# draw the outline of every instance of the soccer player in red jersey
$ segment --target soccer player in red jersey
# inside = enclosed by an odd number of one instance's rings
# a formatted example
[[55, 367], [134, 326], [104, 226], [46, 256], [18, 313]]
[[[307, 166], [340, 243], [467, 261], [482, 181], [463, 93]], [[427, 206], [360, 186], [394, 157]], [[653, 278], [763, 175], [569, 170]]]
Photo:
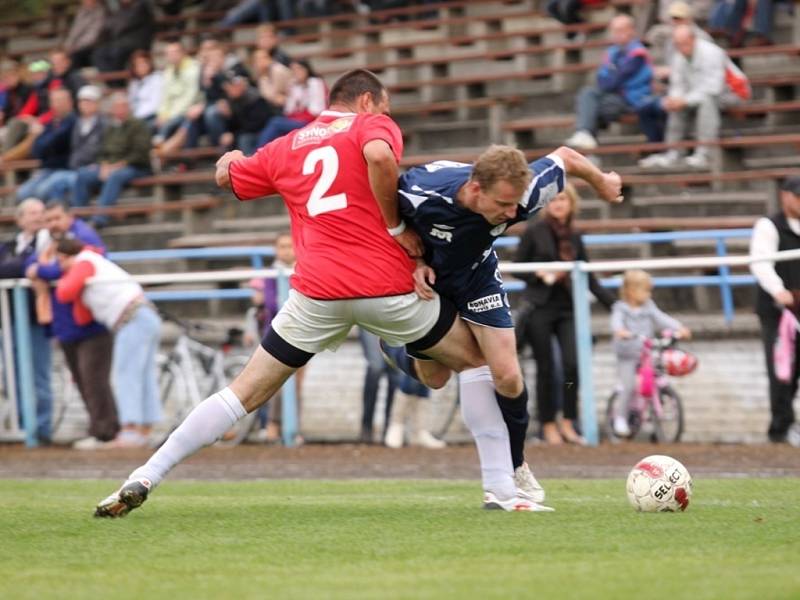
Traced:
[[[268, 144], [248, 159], [239, 151], [228, 152], [217, 162], [216, 183], [233, 191], [242, 201], [280, 193], [290, 213], [297, 260], [290, 296], [242, 373], [227, 387], [200, 403], [145, 465], [135, 470], [121, 488], [97, 505], [95, 516], [121, 517], [142, 504], [149, 493], [175, 465], [204, 446], [213, 444], [240, 419], [266, 402], [294, 372], [319, 351], [338, 348], [353, 324], [364, 328], [396, 346], [407, 345], [458, 371], [483, 364], [480, 350], [452, 304], [437, 297], [425, 302], [414, 293], [412, 256], [421, 256], [421, 240], [403, 225], [397, 207], [398, 163], [402, 153], [402, 134], [389, 116], [389, 96], [377, 77], [362, 69], [344, 74], [330, 89], [330, 108], [310, 124]], [[526, 502], [512, 501], [514, 510], [526, 510]]]

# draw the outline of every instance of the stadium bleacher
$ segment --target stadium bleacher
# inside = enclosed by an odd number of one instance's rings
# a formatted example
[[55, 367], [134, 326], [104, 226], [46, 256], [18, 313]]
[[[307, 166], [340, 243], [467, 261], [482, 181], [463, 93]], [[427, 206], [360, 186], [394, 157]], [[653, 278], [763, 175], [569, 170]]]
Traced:
[[[565, 26], [544, 15], [540, 3], [533, 0], [497, 0], [486, 2], [453, 1], [411, 6], [364, 15], [356, 13], [297, 19], [281, 24], [292, 29], [280, 44], [290, 55], [309, 59], [329, 82], [349, 68], [366, 67], [378, 72], [393, 94], [393, 113], [406, 135], [405, 167], [440, 158], [469, 161], [489, 142], [515, 142], [534, 157], [559, 145], [573, 124], [573, 94], [591, 78], [603, 50], [607, 23], [617, 9], [636, 12], [645, 2], [616, 0], [591, 8], [586, 23]], [[628, 118], [601, 133], [596, 157], [624, 174], [628, 205], [611, 209], [587, 197], [585, 229], [593, 231], [649, 230], [702, 227], [708, 225], [738, 227], [775, 205], [774, 179], [797, 167], [800, 142], [800, 67], [797, 25], [783, 15], [776, 24], [776, 46], [731, 50], [752, 81], [754, 100], [727, 112], [709, 171], [644, 172], [634, 165], [641, 155], [668, 146], [647, 144]], [[257, 209], [216, 198], [210, 165], [221, 150], [207, 147], [177, 152], [162, 159], [163, 171], [136, 181], [110, 213], [126, 219], [103, 232], [113, 249], [125, 250], [139, 238], [127, 234], [131, 225], [153, 223], [170, 224], [168, 244], [178, 247], [201, 243], [236, 244], [268, 239], [288, 223], [281, 203], [264, 203]], [[68, 28], [74, 3], [55, 4], [47, 18], [36, 21], [20, 19], [0, 23], [0, 45], [4, 55], [28, 61], [46, 54]], [[165, 40], [178, 34], [190, 43], [207, 33], [225, 36], [243, 57], [254, 42], [255, 26], [245, 25], [222, 31], [213, 24], [221, 15], [190, 8], [178, 17], [159, 16], [156, 56]], [[33, 160], [0, 165], [3, 175], [1, 224], [10, 228], [14, 188], [36, 164]], [[730, 193], [728, 222], [698, 209], [703, 198]], [[88, 78], [106, 82], [126, 77], [128, 73], [88, 73]], [[193, 213], [215, 226], [205, 233], [197, 229]], [[583, 39], [567, 40], [566, 32], [578, 32]], [[173, 173], [174, 162], [193, 166]], [[693, 148], [694, 141], [678, 143], [681, 148]], [[87, 215], [98, 214], [99, 208], [83, 209]]]

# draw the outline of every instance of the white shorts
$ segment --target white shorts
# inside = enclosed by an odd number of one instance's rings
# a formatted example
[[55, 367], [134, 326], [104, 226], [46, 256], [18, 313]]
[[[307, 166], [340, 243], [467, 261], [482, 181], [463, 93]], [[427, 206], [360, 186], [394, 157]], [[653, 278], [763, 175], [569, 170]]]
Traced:
[[439, 318], [440, 302], [438, 295], [431, 301], [422, 300], [414, 293], [395, 296], [338, 300], [318, 300], [307, 297], [295, 290], [290, 290], [289, 298], [271, 322], [271, 326], [281, 338], [298, 349], [314, 354], [327, 349], [335, 351], [341, 344], [354, 324], [384, 339], [390, 346], [401, 346], [423, 338], [434, 326]]

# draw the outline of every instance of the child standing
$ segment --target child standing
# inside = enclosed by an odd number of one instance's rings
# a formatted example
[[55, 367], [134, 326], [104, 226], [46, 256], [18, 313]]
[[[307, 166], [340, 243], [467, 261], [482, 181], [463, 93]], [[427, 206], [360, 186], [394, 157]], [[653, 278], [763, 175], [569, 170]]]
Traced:
[[643, 338], [651, 338], [658, 332], [665, 329], [672, 330], [678, 339], [691, 337], [691, 331], [678, 321], [661, 311], [652, 300], [652, 281], [650, 275], [641, 270], [629, 270], [624, 273], [620, 300], [613, 305], [611, 317], [614, 350], [617, 358], [618, 378], [622, 388], [622, 395], [613, 419], [613, 430], [618, 437], [628, 437], [630, 433], [627, 416], [637, 388], [637, 370], [643, 344]]

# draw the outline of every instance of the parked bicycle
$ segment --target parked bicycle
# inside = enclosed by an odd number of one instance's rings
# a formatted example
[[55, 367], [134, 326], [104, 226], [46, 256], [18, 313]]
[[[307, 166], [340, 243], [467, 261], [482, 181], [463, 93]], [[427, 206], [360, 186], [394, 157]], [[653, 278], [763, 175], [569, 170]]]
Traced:
[[[670, 384], [670, 377], [689, 375], [696, 367], [697, 361], [694, 356], [676, 347], [677, 339], [668, 331], [663, 336], [654, 338], [641, 338], [643, 342], [637, 373], [637, 389], [629, 407], [627, 417], [630, 434], [628, 438], [633, 438], [642, 431], [649, 431], [652, 442], [676, 442], [680, 440], [684, 427], [684, 413], [681, 397]], [[613, 425], [614, 418], [618, 413], [618, 403], [623, 401], [621, 384], [619, 383], [608, 399], [606, 413], [606, 429], [608, 436], [612, 441], [622, 439], [615, 433]]]
[[[196, 335], [213, 328], [203, 324], [186, 322], [162, 311], [162, 318], [179, 326], [181, 333], [169, 354], [159, 354], [157, 358], [159, 387], [163, 406], [161, 422], [154, 428], [151, 440], [155, 446], [161, 445], [173, 430], [179, 426], [191, 410], [206, 398], [223, 387], [244, 368], [249, 356], [235, 350], [240, 347], [236, 338], [242, 334], [240, 329], [228, 329], [227, 338], [220, 348], [210, 346], [198, 340]], [[233, 445], [243, 442], [254, 427], [255, 412], [241, 420], [221, 439], [220, 444]]]

